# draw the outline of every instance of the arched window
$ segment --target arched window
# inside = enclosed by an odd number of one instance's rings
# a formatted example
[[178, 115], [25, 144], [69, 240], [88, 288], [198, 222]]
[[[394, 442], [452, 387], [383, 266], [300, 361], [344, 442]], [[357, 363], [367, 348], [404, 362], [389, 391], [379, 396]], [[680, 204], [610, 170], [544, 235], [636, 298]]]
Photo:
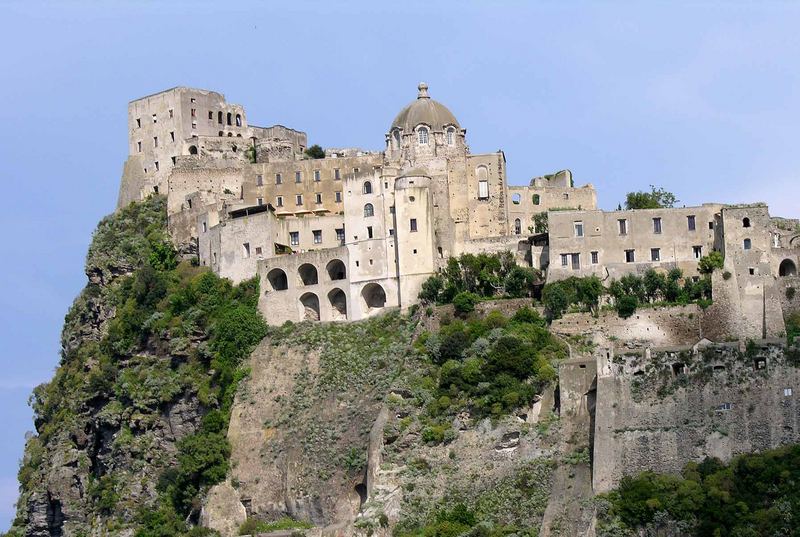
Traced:
[[233, 135], [233, 133], [232, 132], [228, 132], [227, 135], [228, 137], [232, 137]]
[[218, 134], [219, 137], [223, 137], [224, 136], [224, 132], [223, 131], [219, 131]]
[[365, 181], [363, 187], [363, 193], [366, 194], [372, 194], [372, 186], [370, 181]]
[[346, 279], [346, 268], [343, 262], [338, 259], [334, 259], [329, 262], [326, 266], [326, 270], [331, 281]]
[[217, 116], [218, 120], [218, 122], [221, 126], [223, 123], [223, 112], [221, 111], [219, 111]]
[[512, 195], [512, 203], [517, 205], [520, 204], [521, 200], [521, 195], [518, 193], [516, 193]]
[[486, 166], [482, 165], [476, 168], [476, 174], [478, 181], [478, 200], [489, 200], [488, 168]]
[[374, 208], [372, 204], [371, 203], [367, 203], [364, 207], [364, 217], [373, 217], [374, 215]]
[[520, 235], [521, 233], [521, 219], [517, 218], [514, 223], [514, 231], [516, 235]]
[[447, 145], [451, 146], [454, 145], [455, 141], [455, 128], [451, 127], [449, 127], [446, 132], [446, 141]]
[[428, 143], [428, 136], [429, 132], [427, 128], [425, 127], [420, 127], [417, 132], [418, 134], [418, 143], [421, 145], [427, 145]]
[[540, 203], [540, 195], [538, 194], [534, 194], [532, 197], [532, 201], [534, 205], [539, 205]]
[[228, 112], [230, 113], [227, 113], [227, 125], [232, 125], [232, 113]]
[[242, 125], [241, 115], [240, 114], [236, 114], [235, 119], [235, 124], [237, 127], [241, 127]]
[[751, 239], [747, 238], [745, 238], [743, 242], [743, 249], [746, 250], [750, 250], [751, 248]]
[[395, 149], [399, 149], [401, 146], [401, 142], [400, 131], [399, 129], [395, 129], [392, 134], [393, 143]]
[[748, 228], [751, 227], [750, 219], [746, 217], [742, 219], [742, 224], [744, 228]]
[[198, 154], [198, 150], [196, 146], [193, 145], [189, 147], [189, 154], [192, 155], [196, 155]]

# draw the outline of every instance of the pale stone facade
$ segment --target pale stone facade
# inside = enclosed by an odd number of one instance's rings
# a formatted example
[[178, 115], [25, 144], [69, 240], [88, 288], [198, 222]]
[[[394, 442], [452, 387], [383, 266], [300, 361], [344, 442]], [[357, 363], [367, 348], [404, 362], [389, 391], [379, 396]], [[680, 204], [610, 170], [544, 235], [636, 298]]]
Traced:
[[[451, 257], [458, 254], [512, 250], [521, 264], [539, 264], [547, 257], [543, 246], [532, 246], [527, 227], [535, 214], [554, 207], [595, 208], [596, 198], [592, 185], [574, 189], [569, 171], [531, 180], [531, 187], [519, 187], [527, 199], [535, 191], [542, 201], [537, 205], [519, 202], [507, 184], [504, 152], [471, 154], [467, 145], [466, 132], [447, 108], [429, 97], [426, 84], [420, 84], [417, 99], [401, 110], [384, 136], [384, 152], [328, 148], [325, 158], [315, 159], [303, 155], [308, 143], [305, 133], [282, 127], [260, 128], [249, 125], [243, 107], [226, 103], [222, 94], [179, 87], [129, 103], [129, 158], [125, 167], [119, 201], [120, 206], [155, 192], [167, 195], [170, 230], [183, 252], [197, 253], [200, 263], [237, 282], [258, 275], [263, 289], [260, 305], [270, 323], [278, 324], [287, 321], [361, 319], [388, 307], [405, 308], [415, 303], [422, 283]], [[526, 227], [515, 226], [516, 219], [526, 222]]]
[[399, 112], [384, 136], [384, 151], [328, 148], [325, 158], [308, 158], [306, 133], [278, 125], [266, 129], [249, 125], [243, 106], [227, 103], [220, 93], [178, 87], [129, 103], [129, 156], [124, 169], [118, 205], [156, 193], [167, 194], [170, 231], [184, 254], [192, 254], [220, 275], [239, 281], [258, 275], [262, 287], [261, 308], [269, 322], [360, 319], [389, 307], [406, 308], [415, 303], [422, 283], [451, 257], [466, 253], [513, 251], [519, 263], [545, 270], [549, 280], [596, 274], [606, 283], [626, 274], [680, 268], [686, 276], [697, 276], [698, 260], [715, 249], [725, 254], [726, 278], [714, 273], [715, 305], [721, 318], [751, 337], [774, 336], [784, 330], [781, 312], [784, 308], [796, 309], [798, 300], [788, 288], [797, 288], [800, 245], [797, 222], [770, 217], [766, 206], [730, 207], [718, 204], [679, 208], [606, 212], [598, 210], [594, 186], [576, 186], [569, 170], [533, 178], [527, 186], [508, 186], [504, 152], [471, 154], [465, 130], [448, 108], [429, 97], [427, 85], [419, 84], [417, 98]]

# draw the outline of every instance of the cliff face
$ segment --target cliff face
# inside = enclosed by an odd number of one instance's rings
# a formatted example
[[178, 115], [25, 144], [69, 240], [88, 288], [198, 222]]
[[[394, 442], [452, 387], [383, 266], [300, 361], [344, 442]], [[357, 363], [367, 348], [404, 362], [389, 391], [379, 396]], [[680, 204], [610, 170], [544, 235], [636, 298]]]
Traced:
[[[16, 519], [10, 533], [33, 536], [133, 534], [136, 527], [147, 527], [148, 513], [161, 512], [166, 523], [180, 525], [182, 516], [196, 516], [193, 497], [207, 483], [220, 479], [202, 472], [227, 471], [227, 444], [222, 433], [226, 423], [212, 424], [230, 397], [235, 368], [220, 361], [235, 354], [224, 350], [225, 338], [215, 331], [232, 311], [241, 314], [244, 326], [252, 326], [255, 313], [255, 288], [237, 289], [209, 274], [185, 264], [179, 266], [166, 234], [165, 199], [156, 197], [134, 204], [103, 220], [95, 233], [85, 264], [88, 282], [66, 315], [62, 337], [61, 361], [52, 382], [36, 388], [32, 399], [37, 434], [28, 440], [19, 476], [21, 491]], [[192, 450], [193, 441], [222, 438], [204, 460]], [[264, 333], [239, 341], [242, 354]], [[189, 490], [181, 497], [168, 487], [176, 483]], [[181, 475], [168, 475], [167, 469], [187, 470]], [[199, 462], [195, 476], [186, 465]]]

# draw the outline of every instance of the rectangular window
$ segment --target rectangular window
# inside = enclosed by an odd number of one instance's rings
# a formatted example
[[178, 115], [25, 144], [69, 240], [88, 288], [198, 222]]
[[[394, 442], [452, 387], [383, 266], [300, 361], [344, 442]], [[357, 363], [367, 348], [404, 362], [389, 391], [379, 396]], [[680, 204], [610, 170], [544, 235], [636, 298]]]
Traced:
[[263, 184], [263, 176], [259, 174], [256, 178], [256, 185], [258, 186], [262, 186]]
[[572, 254], [571, 255], [571, 259], [572, 269], [575, 270], [579, 270], [580, 268], [580, 254], [578, 253], [574, 253]]
[[417, 232], [417, 219], [413, 218], [411, 219], [410, 220], [410, 231], [413, 232]]
[[591, 263], [594, 264], [598, 264], [599, 262], [599, 256], [597, 251], [592, 251], [591, 254]]
[[196, 121], [192, 121], [191, 127], [192, 129], [196, 129], [197, 128], [197, 124]]
[[793, 391], [792, 388], [784, 388], [784, 396], [787, 397], [791, 396], [793, 395]]
[[371, 226], [367, 226], [367, 235], [369, 239], [372, 239], [373, 237], [373, 227]]
[[137, 118], [136, 121], [137, 124], [137, 128], [141, 128], [141, 118]]
[[207, 222], [203, 222], [202, 224], [202, 228], [204, 233], [207, 232]]
[[390, 236], [394, 236], [394, 229], [392, 228], [389, 229], [389, 234]]
[[276, 184], [282, 184], [282, 175], [279, 173], [277, 173], [275, 177], [276, 181]]
[[570, 257], [569, 254], [561, 254], [561, 266], [566, 268], [569, 264]]
[[314, 170], [314, 180], [315, 182], [319, 182], [321, 179], [321, 177], [320, 170]]
[[262, 252], [262, 247], [256, 247], [255, 250], [255, 254], [260, 257], [261, 255], [262, 257], [263, 250]]
[[322, 230], [314, 230], [312, 231], [313, 235], [313, 240], [314, 244], [321, 244], [322, 242]]
[[155, 125], [157, 122], [157, 118], [156, 114], [152, 114], [152, 120]]
[[702, 256], [702, 246], [693, 246], [693, 254], [695, 259], [700, 259]]
[[169, 117], [170, 119], [174, 118], [174, 113], [173, 109], [169, 109]]
[[339, 203], [340, 202], [342, 201], [342, 193], [338, 191], [336, 192], [335, 193], [335, 202]]
[[303, 205], [303, 201], [302, 196], [301, 194], [297, 194], [296, 197], [296, 205], [301, 206], [299, 205]]
[[170, 131], [170, 134], [171, 142], [175, 142], [175, 135], [174, 131]]
[[626, 235], [627, 233], [627, 220], [625, 219], [620, 219], [618, 220], [618, 224], [619, 234], [622, 235]]
[[137, 150], [140, 154], [142, 151], [142, 143], [143, 142], [139, 141], [137, 143]]
[[250, 256], [250, 244], [248, 243], [244, 243], [243, 246], [243, 257], [245, 258], [249, 258]]
[[174, 156], [172, 157], [171, 158], [172, 164], [175, 165], [176, 163], [176, 157]]
[[393, 205], [389, 208], [390, 210], [390, 214], [395, 214], [395, 206]]
[[320, 193], [316, 193], [315, 196], [315, 203], [318, 204], [322, 204], [322, 194]]
[[340, 171], [340, 169], [336, 168], [334, 170], [334, 179], [337, 180], [341, 180]]
[[714, 228], [714, 223], [713, 221], [709, 221], [708, 226], [709, 230], [713, 230]]
[[484, 200], [489, 199], [489, 195], [488, 180], [480, 180], [478, 184], [478, 200]]
[[339, 229], [335, 229], [336, 237], [337, 241], [341, 244], [344, 244], [345, 240], [345, 232], [344, 228], [337, 228]]
[[660, 261], [660, 249], [658, 248], [651, 248], [651, 261], [656, 262]]
[[652, 219], [653, 223], [653, 232], [659, 235], [662, 231], [662, 219], [659, 217]]
[[192, 208], [192, 200], [191, 198], [187, 200], [189, 210], [190, 209]]
[[583, 222], [574, 222], [574, 229], [575, 237], [583, 237], [584, 235], [584, 231]]
[[300, 171], [296, 171], [295, 174], [295, 183], [300, 183], [302, 180], [302, 172]]
[[156, 136], [157, 137], [153, 137], [154, 148], [157, 148], [158, 146], [158, 137]]
[[631, 263], [635, 262], [635, 251], [631, 249], [632, 250], [625, 250], [625, 260], [627, 263]]
[[191, 111], [191, 117], [194, 118], [196, 117], [196, 109], [192, 108]]
[[258, 206], [262, 206], [263, 204], [263, 198], [259, 197], [258, 199], [257, 197], [257, 204]]
[[277, 196], [276, 201], [276, 206], [279, 207], [283, 207], [283, 197], [281, 196]]
[[160, 162], [156, 161], [154, 163], [155, 170], [158, 171], [159, 171], [159, 163]]
[[696, 220], [695, 215], [689, 215], [688, 217], [687, 215], [687, 220], [688, 230], [693, 232], [696, 228]]
[[209, 120], [213, 120], [213, 111], [209, 111], [208, 114], [208, 118]]
[[360, 169], [358, 167], [354, 167], [353, 170], [353, 174], [355, 175], [359, 173]]
[[290, 232], [290, 245], [295, 246], [299, 245], [300, 240], [299, 239], [299, 232], [295, 231], [294, 232]]

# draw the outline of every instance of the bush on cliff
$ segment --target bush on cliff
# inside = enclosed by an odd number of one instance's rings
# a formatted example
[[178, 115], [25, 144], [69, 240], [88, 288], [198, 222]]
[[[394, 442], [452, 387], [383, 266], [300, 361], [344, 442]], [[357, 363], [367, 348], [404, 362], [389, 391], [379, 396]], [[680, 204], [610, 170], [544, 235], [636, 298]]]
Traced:
[[692, 534], [701, 537], [760, 535], [794, 535], [800, 522], [800, 489], [796, 486], [800, 479], [800, 445], [792, 445], [755, 454], [739, 456], [726, 465], [715, 459], [707, 459], [701, 463], [690, 463], [684, 468], [682, 477], [645, 472], [634, 477], [624, 477], [618, 488], [605, 497], [610, 503], [610, 509], [600, 518], [601, 532], [603, 526], [620, 526], [632, 529], [643, 527], [664, 516], [672, 520], [687, 523], [693, 528]]

